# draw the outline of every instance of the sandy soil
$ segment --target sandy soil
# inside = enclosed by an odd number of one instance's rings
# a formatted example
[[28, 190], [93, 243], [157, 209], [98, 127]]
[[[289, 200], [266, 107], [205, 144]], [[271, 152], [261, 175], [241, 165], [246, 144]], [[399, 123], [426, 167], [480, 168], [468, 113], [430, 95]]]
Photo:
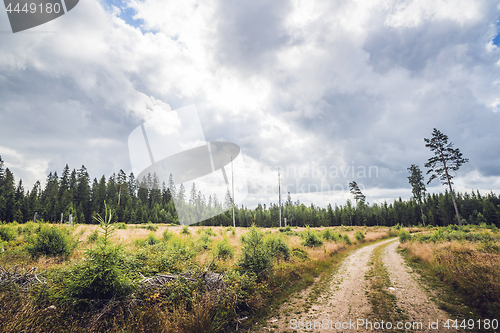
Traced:
[[[259, 332], [373, 332], [389, 331], [376, 326], [377, 320], [371, 315], [372, 308], [367, 296], [369, 286], [365, 276], [369, 269], [370, 258], [375, 248], [389, 243], [383, 253], [383, 263], [388, 270], [397, 300], [397, 305], [409, 318], [401, 322], [411, 326], [413, 322], [421, 322], [422, 326], [401, 330], [407, 332], [427, 332], [454, 331], [444, 329], [442, 325], [448, 319], [448, 315], [434, 304], [420, 287], [405, 264], [403, 259], [396, 249], [399, 243], [393, 240], [388, 240], [383, 242], [366, 246], [357, 250], [347, 257], [331, 280], [328, 287], [313, 305], [306, 310], [305, 300], [312, 287], [291, 299], [279, 309], [280, 315], [269, 319], [266, 326], [260, 329]], [[438, 321], [439, 329], [429, 329], [429, 321], [434, 322]], [[373, 326], [366, 326], [366, 321], [370, 321]]]
[[[391, 283], [395, 289], [395, 293], [397, 300], [397, 306], [405, 311], [405, 314], [410, 318], [406, 321], [415, 322], [420, 322], [424, 323], [422, 330], [418, 330], [418, 332], [436, 332], [436, 330], [428, 329], [429, 323], [438, 321], [440, 329], [449, 316], [445, 311], [439, 309], [435, 303], [430, 300], [428, 295], [423, 291], [415, 280], [416, 274], [412, 272], [411, 268], [406, 265], [401, 255], [395, 251], [400, 243], [396, 241], [388, 245], [384, 251], [383, 262], [389, 273], [390, 277]], [[452, 332], [458, 332], [455, 330], [442, 328], [443, 331]]]

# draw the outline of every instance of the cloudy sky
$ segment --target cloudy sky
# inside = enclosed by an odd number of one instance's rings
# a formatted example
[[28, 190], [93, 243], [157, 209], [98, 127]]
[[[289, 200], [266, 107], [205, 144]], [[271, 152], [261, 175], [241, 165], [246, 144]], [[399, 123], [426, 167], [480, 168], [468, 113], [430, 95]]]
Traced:
[[[348, 197], [347, 182], [356, 180], [371, 203], [411, 197], [407, 168], [414, 163], [425, 171], [424, 164], [432, 154], [424, 145], [424, 137], [430, 138], [434, 126], [444, 132], [470, 161], [456, 174], [455, 185], [459, 191], [479, 190], [500, 192], [500, 95], [499, 2], [477, 0], [296, 0], [252, 1], [82, 0], [74, 9], [58, 19], [26, 31], [13, 34], [5, 11], [0, 10], [0, 155], [18, 179], [22, 178], [28, 190], [36, 180], [44, 180], [50, 171], [61, 172], [65, 164], [77, 169], [84, 163], [92, 177], [108, 176], [121, 169], [128, 173], [132, 171], [127, 138], [135, 128], [161, 114], [190, 105], [196, 105], [206, 140], [234, 142], [240, 146], [244, 155], [250, 192], [243, 204], [250, 206], [277, 201], [277, 169], [281, 169], [284, 192], [291, 192], [292, 199], [324, 206], [329, 203], [344, 204]], [[431, 191], [445, 191], [436, 180], [427, 188]]]

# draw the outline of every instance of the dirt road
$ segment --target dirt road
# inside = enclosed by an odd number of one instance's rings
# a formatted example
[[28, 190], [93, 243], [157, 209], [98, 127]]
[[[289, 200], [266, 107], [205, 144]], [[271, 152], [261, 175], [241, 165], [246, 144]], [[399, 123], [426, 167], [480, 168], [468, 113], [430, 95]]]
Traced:
[[[393, 239], [360, 248], [348, 256], [323, 290], [321, 295], [312, 306], [308, 306], [304, 301], [312, 289], [310, 288], [293, 298], [282, 306], [279, 311], [280, 315], [269, 320], [266, 326], [260, 332], [360, 332], [391, 331], [389, 325], [395, 330], [398, 326], [407, 332], [439, 332], [448, 315], [434, 304], [418, 284], [405, 264], [403, 259], [396, 249], [399, 243]], [[375, 247], [385, 247], [382, 259], [389, 275], [390, 281], [394, 290], [387, 289], [395, 295], [397, 307], [404, 320], [388, 323], [374, 317], [372, 313], [372, 305], [368, 297], [371, 286], [367, 274], [371, 266], [371, 261]], [[428, 328], [431, 322], [434, 326], [438, 319], [439, 330]]]

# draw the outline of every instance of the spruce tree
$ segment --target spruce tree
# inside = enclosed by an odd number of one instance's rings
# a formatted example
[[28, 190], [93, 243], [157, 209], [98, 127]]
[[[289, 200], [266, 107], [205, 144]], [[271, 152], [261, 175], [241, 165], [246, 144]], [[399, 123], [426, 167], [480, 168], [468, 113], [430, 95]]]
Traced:
[[413, 197], [419, 204], [419, 205], [423, 223], [425, 227], [425, 217], [422, 208], [422, 197], [425, 197], [426, 188], [424, 182], [424, 178], [421, 171], [417, 165], [413, 164], [407, 169], [410, 173], [410, 176], [408, 176], [409, 183], [412, 185], [412, 191]]

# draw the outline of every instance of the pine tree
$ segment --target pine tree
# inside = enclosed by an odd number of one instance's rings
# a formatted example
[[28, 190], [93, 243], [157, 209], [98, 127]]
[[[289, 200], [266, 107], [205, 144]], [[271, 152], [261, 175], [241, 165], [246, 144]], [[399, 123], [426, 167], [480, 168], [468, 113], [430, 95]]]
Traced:
[[353, 181], [349, 183], [350, 192], [353, 196], [356, 202], [357, 205], [358, 201], [364, 202], [366, 197], [362, 193], [358, 185], [355, 181]]
[[458, 148], [453, 149], [453, 143], [448, 143], [448, 137], [444, 134], [435, 128], [434, 127], [431, 139], [424, 138], [426, 145], [434, 154], [424, 166], [429, 169], [426, 174], [432, 174], [427, 183], [428, 184], [435, 179], [439, 179], [444, 186], [448, 185], [451, 193], [456, 215], [459, 225], [462, 225], [454, 194], [452, 187], [452, 181], [453, 175], [450, 174], [450, 171], [458, 171], [461, 165], [470, 161], [466, 158], [463, 158], [461, 153]]

